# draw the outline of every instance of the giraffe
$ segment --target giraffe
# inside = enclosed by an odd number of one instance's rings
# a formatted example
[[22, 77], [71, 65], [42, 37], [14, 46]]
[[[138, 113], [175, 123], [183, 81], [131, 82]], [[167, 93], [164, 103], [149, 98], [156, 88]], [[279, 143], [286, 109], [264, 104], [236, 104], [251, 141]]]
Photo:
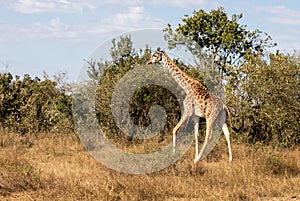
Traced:
[[[229, 119], [230, 111], [221, 98], [211, 95], [206, 87], [199, 80], [192, 77], [179, 68], [167, 54], [164, 50], [157, 48], [157, 50], [148, 61], [147, 64], [157, 63], [161, 61], [171, 74], [171, 75], [182, 89], [186, 92], [186, 96], [183, 102], [184, 111], [180, 120], [177, 124], [172, 130], [173, 138], [173, 152], [175, 152], [176, 142], [176, 133], [185, 121], [191, 116], [194, 122], [195, 147], [195, 156], [194, 163], [196, 163], [201, 157], [208, 142], [211, 138], [212, 127], [217, 119], [218, 115], [225, 110], [227, 113], [225, 122], [222, 126], [222, 130], [224, 134], [228, 145], [229, 159], [230, 163], [232, 160], [232, 155], [230, 143], [230, 134], [228, 128], [227, 123]], [[207, 126], [205, 139], [201, 153], [198, 152], [199, 120], [200, 116], [201, 117], [205, 118]]]

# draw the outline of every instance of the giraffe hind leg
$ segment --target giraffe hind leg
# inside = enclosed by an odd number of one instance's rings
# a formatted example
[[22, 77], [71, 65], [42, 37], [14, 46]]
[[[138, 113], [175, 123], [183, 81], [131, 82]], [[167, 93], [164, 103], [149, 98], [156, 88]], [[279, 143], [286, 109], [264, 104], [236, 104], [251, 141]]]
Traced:
[[230, 142], [230, 134], [226, 123], [224, 123], [222, 127], [222, 129], [224, 133], [225, 137], [227, 141], [228, 146], [229, 158], [229, 162], [233, 161], [232, 160], [232, 154]]
[[194, 116], [193, 121], [194, 119], [194, 127], [195, 143], [195, 159], [196, 161], [199, 152], [198, 151], [198, 144], [199, 128], [199, 118], [198, 116]]
[[202, 146], [202, 148], [200, 152], [196, 157], [194, 161], [195, 164], [198, 160], [199, 160], [203, 158], [204, 153], [209, 141], [210, 141], [211, 135], [211, 122], [208, 118], [207, 123], [206, 134], [204, 142]]

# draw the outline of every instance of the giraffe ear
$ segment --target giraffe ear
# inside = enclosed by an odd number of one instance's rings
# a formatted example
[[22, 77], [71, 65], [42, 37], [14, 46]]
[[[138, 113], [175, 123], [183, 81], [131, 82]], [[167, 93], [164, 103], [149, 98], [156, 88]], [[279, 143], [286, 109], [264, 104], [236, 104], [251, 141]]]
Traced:
[[157, 52], [162, 53], [165, 51], [159, 47], [157, 48]]

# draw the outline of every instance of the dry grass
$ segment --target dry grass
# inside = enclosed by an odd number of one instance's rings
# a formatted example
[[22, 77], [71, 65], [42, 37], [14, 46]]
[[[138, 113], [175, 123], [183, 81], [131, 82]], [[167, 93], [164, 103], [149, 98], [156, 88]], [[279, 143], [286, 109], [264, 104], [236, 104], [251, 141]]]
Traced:
[[193, 166], [194, 149], [192, 148], [174, 165], [158, 172], [142, 175], [130, 175], [110, 170], [99, 163], [87, 153], [81, 144], [74, 135], [67, 135], [56, 136], [44, 134], [22, 137], [11, 134], [0, 133], [0, 200], [171, 200], [179, 201], [187, 200], [300, 200], [300, 150], [275, 150], [269, 147], [239, 145], [233, 144], [234, 161], [231, 163], [227, 162], [228, 158], [225, 141], [221, 140], [206, 161], [200, 161]]

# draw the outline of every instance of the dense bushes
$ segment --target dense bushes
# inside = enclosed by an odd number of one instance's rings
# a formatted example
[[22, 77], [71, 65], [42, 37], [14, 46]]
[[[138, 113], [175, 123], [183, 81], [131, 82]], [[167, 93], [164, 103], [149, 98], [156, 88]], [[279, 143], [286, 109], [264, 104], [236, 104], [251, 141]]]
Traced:
[[234, 121], [238, 124], [243, 124], [240, 132], [244, 134], [244, 139], [251, 143], [256, 142], [286, 146], [289, 146], [300, 143], [300, 63], [299, 58], [292, 56], [288, 56], [278, 53], [276, 54], [270, 54], [267, 60], [257, 57], [249, 56], [246, 62], [236, 69], [237, 77], [232, 76], [228, 78], [229, 83], [227, 86], [227, 99], [235, 115]]
[[70, 129], [72, 130], [73, 126], [71, 114], [71, 98], [63, 88], [59, 89], [56, 82], [46, 79], [42, 81], [37, 77], [33, 79], [28, 75], [24, 75], [23, 80], [17, 75], [14, 79], [11, 73], [0, 74], [0, 126], [5, 129], [13, 132], [20, 133], [38, 132], [43, 131], [64, 132]]
[[[121, 37], [119, 41], [112, 40], [112, 44], [111, 54], [112, 60], [103, 62], [89, 62], [89, 69], [88, 74], [91, 79], [99, 79], [96, 96], [96, 105], [97, 115], [102, 129], [107, 137], [118, 140], [124, 141], [124, 137], [129, 141], [133, 140], [133, 136], [128, 136], [120, 130], [116, 124], [115, 119], [111, 110], [112, 104], [112, 97], [116, 86], [126, 73], [130, 72], [131, 70], [140, 68], [146, 64], [147, 59], [149, 59], [151, 52], [147, 47], [143, 50], [135, 51], [137, 50], [132, 49], [132, 42], [129, 36]], [[149, 111], [152, 106], [159, 105], [163, 107], [166, 112], [167, 118], [166, 124], [163, 130], [165, 134], [173, 128], [180, 117], [179, 104], [178, 102], [172, 93], [163, 87], [151, 84], [147, 84], [142, 87], [138, 87], [129, 101], [130, 108], [128, 112], [131, 121], [138, 126], [144, 128], [148, 127], [150, 123]], [[144, 82], [146, 72], [145, 74], [138, 76], [133, 76], [126, 80], [128, 86], [124, 86], [123, 92], [130, 91], [130, 87], [134, 87], [141, 82]], [[126, 85], [126, 83], [121, 83], [122, 85]], [[97, 77], [97, 75], [101, 75], [101, 77]]]

